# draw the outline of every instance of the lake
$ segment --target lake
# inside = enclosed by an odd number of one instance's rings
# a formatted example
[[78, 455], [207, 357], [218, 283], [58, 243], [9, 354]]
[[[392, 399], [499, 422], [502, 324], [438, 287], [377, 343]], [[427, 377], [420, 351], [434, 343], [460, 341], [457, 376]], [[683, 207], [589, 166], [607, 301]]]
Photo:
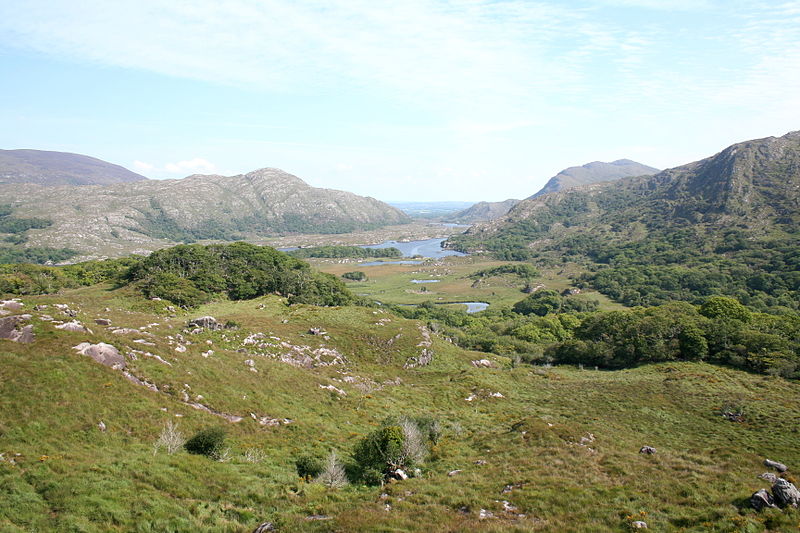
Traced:
[[405, 242], [391, 241], [387, 241], [380, 244], [363, 246], [365, 248], [380, 249], [393, 247], [398, 249], [402, 252], [404, 257], [408, 257], [421, 256], [427, 258], [441, 258], [449, 256], [464, 256], [464, 253], [453, 250], [443, 249], [441, 244], [447, 239], [441, 238], [431, 239]]

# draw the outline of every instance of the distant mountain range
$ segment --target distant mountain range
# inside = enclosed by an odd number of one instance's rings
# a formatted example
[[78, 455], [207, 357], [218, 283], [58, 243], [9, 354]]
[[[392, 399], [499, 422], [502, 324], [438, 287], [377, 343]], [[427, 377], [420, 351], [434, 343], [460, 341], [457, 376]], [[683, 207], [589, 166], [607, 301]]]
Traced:
[[0, 150], [0, 184], [15, 183], [32, 183], [45, 186], [74, 185], [105, 185], [148, 180], [145, 176], [137, 174], [123, 167], [84, 155], [71, 153], [25, 149], [17, 150]]
[[[627, 177], [654, 174], [659, 170], [627, 159], [622, 159], [609, 163], [597, 161], [580, 166], [569, 167], [550, 178], [543, 188], [528, 198], [534, 198], [550, 193], [600, 182], [612, 181]], [[507, 214], [521, 200], [511, 199], [499, 202], [480, 202], [473, 205], [448, 217], [447, 220], [452, 222], [471, 223], [484, 222], [500, 218]]]
[[655, 305], [679, 299], [697, 303], [711, 295], [726, 294], [758, 309], [800, 309], [800, 155], [800, 132], [737, 143], [708, 158], [647, 176], [634, 177], [569, 189], [529, 198], [516, 205], [505, 217], [472, 227], [466, 234], [449, 239], [448, 246], [464, 251], [485, 250], [500, 258], [568, 262], [591, 266], [592, 274], [585, 274], [581, 281], [628, 305]]
[[340, 191], [312, 187], [297, 177], [278, 169], [266, 168], [245, 174], [227, 177], [216, 175], [195, 175], [176, 180], [144, 180], [101, 186], [47, 186], [31, 183], [0, 184], [1, 203], [10, 205], [11, 216], [50, 220], [52, 224], [47, 227], [27, 230], [25, 246], [61, 248], [68, 247], [90, 256], [116, 256], [135, 251], [148, 251], [174, 243], [208, 239], [213, 240], [256, 239], [282, 233], [341, 233], [409, 222], [410, 218], [399, 210], [375, 199]]

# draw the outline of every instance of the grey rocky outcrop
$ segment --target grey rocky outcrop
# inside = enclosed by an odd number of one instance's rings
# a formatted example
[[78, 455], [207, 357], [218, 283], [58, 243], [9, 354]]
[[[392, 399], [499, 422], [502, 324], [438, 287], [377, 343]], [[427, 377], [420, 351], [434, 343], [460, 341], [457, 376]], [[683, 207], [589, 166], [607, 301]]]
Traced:
[[778, 479], [772, 487], [772, 491], [775, 503], [781, 507], [786, 507], [791, 506], [797, 508], [800, 503], [800, 491], [790, 482], [784, 479]]
[[32, 343], [35, 337], [32, 329], [32, 325], [22, 325], [30, 319], [31, 315], [15, 315], [0, 318], [0, 339], [5, 339], [21, 343]]
[[779, 479], [777, 475], [773, 473], [769, 472], [759, 474], [758, 478], [773, 484]]
[[223, 326], [219, 324], [215, 318], [211, 316], [203, 316], [191, 320], [187, 323], [187, 327], [192, 328], [200, 328], [212, 330], [217, 330], [222, 329]]
[[654, 447], [648, 446], [643, 446], [639, 451], [640, 454], [652, 455], [656, 453], [657, 451]]
[[113, 345], [102, 343], [93, 344], [84, 342], [73, 348], [83, 355], [89, 356], [97, 362], [115, 369], [124, 369], [126, 365], [125, 357]]
[[760, 511], [765, 508], [775, 508], [774, 500], [771, 494], [765, 489], [760, 489], [751, 495], [750, 499], [750, 503], [752, 507], [758, 511]]

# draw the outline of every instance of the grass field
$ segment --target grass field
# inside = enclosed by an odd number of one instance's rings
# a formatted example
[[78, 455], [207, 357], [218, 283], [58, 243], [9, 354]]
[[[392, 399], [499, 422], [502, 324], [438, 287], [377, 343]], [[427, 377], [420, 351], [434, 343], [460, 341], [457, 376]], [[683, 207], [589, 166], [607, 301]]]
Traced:
[[[512, 366], [508, 359], [490, 355], [497, 368], [476, 368], [469, 363], [488, 354], [466, 352], [432, 335], [433, 360], [427, 367], [403, 368], [424, 340], [422, 325], [376, 309], [291, 306], [274, 296], [243, 302], [220, 302], [171, 317], [163, 302], [145, 301], [125, 290], [91, 287], [58, 295], [23, 298], [38, 338], [28, 346], [0, 339], [0, 531], [215, 531], [246, 532], [269, 520], [281, 531], [629, 531], [634, 520], [644, 520], [652, 531], [797, 531], [800, 515], [796, 510], [753, 512], [745, 502], [752, 492], [768, 485], [758, 479], [765, 456], [788, 464], [790, 477], [799, 463], [800, 385], [786, 380], [694, 363], [662, 364], [615, 372], [563, 367]], [[299, 479], [293, 462], [305, 453], [323, 457], [332, 449], [347, 459], [355, 444], [387, 417], [428, 415], [439, 421], [443, 432], [417, 477], [379, 487], [352, 485], [336, 490]], [[445, 297], [472, 281], [461, 277], [487, 265], [468, 260], [447, 261], [441, 265], [375, 268], [369, 283], [391, 297], [412, 297], [392, 278], [443, 275], [440, 290]], [[223, 462], [185, 453], [154, 453], [153, 445], [167, 420], [174, 420], [188, 437], [204, 427], [223, 426], [228, 433], [229, 458]], [[84, 341], [109, 343], [138, 357], [127, 362], [129, 372], [158, 386], [159, 393], [139, 385], [71, 348]], [[283, 355], [320, 349], [336, 350], [342, 363], [308, 368], [281, 361]], [[190, 334], [181, 332], [187, 319], [208, 314], [240, 323], [239, 329]], [[94, 333], [64, 332], [40, 317], [45, 313], [64, 321], [54, 303], [67, 303]], [[498, 284], [468, 298], [511, 302], [519, 288]], [[100, 317], [143, 332], [116, 334], [92, 321]], [[244, 418], [237, 424], [189, 405], [186, 400]], [[744, 422], [730, 422], [719, 411], [732, 404], [744, 412]], [[261, 332], [266, 347], [258, 350], [244, 339]], [[642, 445], [657, 447], [655, 456], [639, 455]], [[272, 426], [259, 424], [261, 418], [292, 421]], [[35, 304], [51, 304], [45, 311], [31, 311]], [[325, 335], [312, 335], [309, 328], [322, 328]], [[253, 360], [256, 373], [244, 361]]]
[[[454, 302], [471, 301], [486, 302], [493, 306], [510, 306], [527, 296], [521, 290], [527, 281], [515, 275], [505, 275], [483, 278], [477, 283], [470, 275], [480, 270], [510, 263], [503, 261], [498, 261], [481, 256], [462, 257], [449, 257], [442, 259], [429, 259], [419, 265], [388, 264], [377, 266], [360, 266], [357, 260], [314, 259], [309, 261], [315, 268], [338, 276], [351, 271], [363, 271], [369, 278], [364, 282], [346, 282], [353, 292], [384, 303], [397, 304], [416, 304], [429, 300], [436, 302]], [[542, 284], [546, 288], [561, 291], [573, 286], [569, 275], [577, 270], [568, 266], [544, 270], [539, 277], [529, 280], [534, 285]], [[617, 309], [623, 307], [595, 291], [588, 291], [577, 297], [600, 301], [601, 309]], [[437, 283], [419, 284], [411, 283], [413, 279], [424, 280], [437, 280]]]

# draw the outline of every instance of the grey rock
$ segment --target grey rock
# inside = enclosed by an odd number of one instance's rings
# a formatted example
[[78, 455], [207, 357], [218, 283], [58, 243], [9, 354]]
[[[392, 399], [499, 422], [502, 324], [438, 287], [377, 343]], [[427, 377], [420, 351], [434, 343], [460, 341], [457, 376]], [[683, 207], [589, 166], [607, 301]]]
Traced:
[[770, 484], [774, 484], [778, 479], [778, 476], [775, 474], [770, 472], [766, 472], [759, 475], [758, 478], [766, 481], [770, 483]]
[[200, 328], [204, 329], [217, 330], [222, 329], [222, 327], [214, 317], [210, 316], [203, 316], [191, 320], [187, 323], [187, 327], [192, 328]]
[[31, 325], [22, 325], [30, 319], [30, 315], [14, 315], [0, 318], [0, 339], [5, 339], [21, 343], [32, 343], [35, 337], [33, 333]]
[[786, 480], [779, 478], [772, 487], [772, 491], [775, 503], [781, 507], [791, 506], [797, 508], [800, 503], [800, 492], [793, 484]]
[[631, 527], [634, 529], [648, 529], [648, 525], [643, 521], [635, 521], [631, 523]]
[[85, 342], [73, 347], [80, 353], [90, 357], [97, 362], [115, 369], [124, 369], [126, 365], [125, 357], [112, 345], [104, 343], [93, 344]]
[[58, 329], [66, 331], [75, 332], [87, 333], [91, 334], [93, 332], [83, 325], [83, 324], [76, 320], [75, 320], [54, 326]]
[[15, 299], [10, 300], [6, 300], [0, 301], [0, 308], [4, 308], [11, 311], [19, 311], [25, 306], [21, 302]]
[[783, 473], [784, 472], [788, 471], [788, 467], [787, 466], [783, 464], [769, 459], [765, 459], [764, 464], [765, 466], [773, 468], [779, 472]]
[[110, 326], [112, 322], [111, 321], [110, 319], [104, 318], [96, 318], [94, 322], [98, 325], [105, 326]]
[[459, 474], [464, 470], [459, 469], [458, 469], [448, 472], [447, 476], [451, 477], [455, 476]]
[[760, 489], [754, 493], [750, 498], [750, 503], [752, 507], [758, 511], [760, 511], [765, 508], [776, 508], [772, 495], [765, 489]]
[[656, 449], [650, 446], [643, 446], [639, 451], [640, 454], [652, 455], [656, 453], [657, 451]]
[[255, 528], [252, 533], [263, 533], [276, 531], [276, 529], [272, 522], [264, 522]]

